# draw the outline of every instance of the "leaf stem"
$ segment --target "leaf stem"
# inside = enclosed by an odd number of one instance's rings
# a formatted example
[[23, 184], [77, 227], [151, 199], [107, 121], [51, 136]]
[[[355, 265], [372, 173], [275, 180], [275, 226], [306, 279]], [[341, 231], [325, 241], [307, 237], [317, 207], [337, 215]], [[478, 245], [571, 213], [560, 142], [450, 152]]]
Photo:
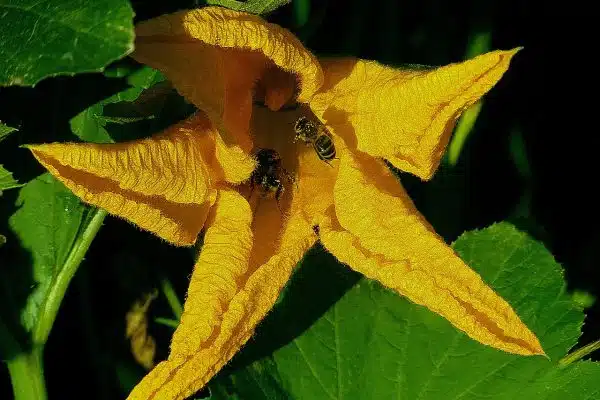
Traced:
[[600, 349], [600, 340], [591, 343], [578, 349], [572, 353], [567, 355], [561, 359], [558, 363], [560, 367], [565, 367], [579, 360], [595, 351]]
[[[448, 151], [445, 160], [447, 164], [453, 167], [457, 164], [461, 153], [469, 135], [472, 132], [483, 105], [483, 101], [480, 101], [474, 104], [465, 111], [457, 122], [453, 137], [448, 147]], [[471, 38], [466, 53], [466, 59], [470, 59], [478, 55], [489, 51], [491, 43], [491, 32], [477, 32]]]
[[34, 345], [42, 346], [46, 343], [59, 309], [61, 303], [71, 280], [78, 268], [94, 238], [101, 226], [103, 221], [107, 214], [106, 210], [96, 209], [90, 212], [94, 214], [89, 223], [79, 235], [69, 253], [63, 266], [52, 284], [49, 292], [40, 314], [38, 323], [33, 333], [33, 341]]
[[307, 24], [310, 16], [310, 10], [311, 4], [309, 0], [296, 0], [292, 2], [293, 7], [293, 11], [294, 21], [296, 27], [301, 27]]
[[15, 400], [47, 400], [47, 394], [44, 377], [43, 360], [43, 346], [36, 346], [30, 352], [17, 354], [14, 358], [7, 361], [7, 365], [10, 375]]
[[179, 320], [175, 320], [161, 317], [158, 317], [154, 319], [154, 322], [170, 327], [174, 329], [177, 329], [179, 325]]
[[163, 278], [161, 281], [161, 288], [174, 315], [179, 322], [183, 309], [183, 308], [171, 283], [169, 279]]
[[480, 101], [472, 105], [463, 113], [458, 122], [452, 140], [448, 147], [447, 163], [453, 167], [457, 165], [461, 153], [469, 135], [472, 131], [482, 108], [483, 102], [481, 99]]

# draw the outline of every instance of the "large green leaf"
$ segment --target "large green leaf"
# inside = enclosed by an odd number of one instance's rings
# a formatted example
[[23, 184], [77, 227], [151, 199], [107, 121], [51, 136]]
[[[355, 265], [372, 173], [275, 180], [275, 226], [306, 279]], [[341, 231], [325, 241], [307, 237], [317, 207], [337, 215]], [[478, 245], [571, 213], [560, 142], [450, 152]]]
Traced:
[[128, 0], [100, 0], [96, 1], [74, 0], [49, 0], [45, 1], [27, 0], [0, 0], [0, 79], [0, 86], [19, 85], [25, 86], [33, 85], [46, 77], [84, 72], [99, 71], [109, 63], [124, 56], [133, 50], [133, 12]]
[[5, 320], [12, 337], [18, 338], [22, 345], [26, 345], [37, 326], [40, 316], [58, 276], [61, 272], [72, 246], [83, 223], [86, 209], [79, 199], [47, 173], [29, 182], [20, 190], [16, 203], [17, 210], [9, 219], [9, 226], [13, 239], [6, 246], [8, 253], [4, 253], [0, 275], [1, 288], [0, 313], [1, 319]]
[[207, 0], [207, 4], [212, 5], [216, 5], [242, 12], [250, 13], [259, 15], [263, 14], [267, 14], [291, 2], [291, 0], [248, 0], [244, 1], [230, 0]]
[[119, 103], [129, 103], [137, 99], [144, 90], [164, 80], [164, 77], [156, 70], [147, 67], [143, 67], [129, 73], [126, 77], [127, 83], [130, 87], [107, 98], [100, 102], [89, 107], [71, 119], [70, 124], [72, 132], [83, 140], [88, 142], [103, 143], [110, 143], [116, 141], [107, 130], [106, 126], [111, 123], [124, 123], [135, 122], [140, 119], [153, 118], [153, 115], [138, 116], [134, 115], [120, 116], [108, 116], [105, 109], [107, 105]]
[[[561, 370], [556, 363], [578, 340], [584, 314], [574, 306], [566, 293], [561, 268], [542, 245], [509, 224], [502, 223], [483, 230], [464, 234], [454, 245], [460, 256], [482, 275], [483, 279], [510, 303], [528, 326], [536, 333], [549, 357], [525, 357], [505, 353], [475, 342], [437, 315], [404, 299], [374, 282], [343, 271], [332, 258], [311, 254], [292, 282], [282, 301], [262, 325], [255, 338], [232, 364], [231, 368], [211, 383], [212, 398], [257, 398], [308, 399], [545, 399], [594, 399], [600, 391], [600, 366], [590, 362], [577, 362]], [[340, 299], [322, 315], [324, 306], [340, 295]], [[314, 323], [308, 317], [311, 313], [317, 319]]]

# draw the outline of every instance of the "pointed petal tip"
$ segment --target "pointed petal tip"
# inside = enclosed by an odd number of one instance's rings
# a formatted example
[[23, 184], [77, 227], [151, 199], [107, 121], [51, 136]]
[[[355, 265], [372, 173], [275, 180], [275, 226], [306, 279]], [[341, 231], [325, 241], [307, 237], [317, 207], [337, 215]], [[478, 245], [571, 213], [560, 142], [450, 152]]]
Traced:
[[41, 160], [39, 160], [39, 156], [47, 155], [54, 156], [56, 152], [56, 149], [69, 144], [77, 144], [75, 143], [63, 143], [56, 142], [52, 143], [27, 144], [23, 144], [18, 147], [26, 149], [31, 151], [33, 155], [41, 162], [46, 166]]
[[[515, 55], [524, 49], [524, 47], [523, 46], [519, 46], [509, 50], [498, 50], [493, 52], [487, 53], [485, 53], [477, 57], [489, 57], [490, 53], [497, 53], [499, 57], [508, 63], [510, 62]], [[500, 66], [503, 63], [499, 63]]]
[[516, 354], [526, 356], [542, 356], [549, 359], [549, 358], [543, 349], [536, 335], [528, 329], [527, 330], [526, 335], [516, 342], [514, 343], [520, 345], [516, 349], [512, 348], [510, 349], [505, 349], [501, 347], [497, 347], [503, 350]]
[[516, 47], [509, 50], [497, 50], [485, 53], [471, 59], [432, 69], [397, 69], [370, 61], [341, 59], [324, 60], [322, 64], [326, 75], [324, 89], [310, 101], [311, 109], [325, 120], [337, 136], [342, 136], [349, 145], [374, 157], [384, 158], [403, 171], [411, 173], [425, 180], [429, 180], [437, 169], [453, 131], [454, 125], [461, 113], [484, 96], [502, 77], [507, 70], [514, 55], [524, 48]]
[[36, 151], [40, 151], [40, 149], [47, 145], [45, 144], [22, 144], [24, 145], [19, 145], [19, 148], [30, 150], [31, 152], [35, 154]]
[[342, 156], [338, 178], [334, 191], [335, 209], [331, 209], [328, 223], [321, 224], [320, 237], [325, 247], [342, 262], [369, 278], [376, 280], [417, 304], [423, 305], [443, 317], [474, 340], [505, 352], [524, 356], [545, 355], [538, 338], [519, 317], [509, 303], [502, 298], [445, 243], [418, 212], [405, 191], [382, 164], [347, 152]]
[[[156, 138], [122, 144], [100, 145], [86, 143], [51, 143], [26, 146], [39, 163], [83, 201], [106, 210], [111, 214], [129, 221], [176, 246], [189, 246], [194, 244], [214, 199], [215, 191], [211, 184], [208, 168], [204, 162], [204, 155], [187, 134], [167, 142], [170, 146], [150, 146]], [[178, 153], [195, 155], [188, 160], [180, 160]], [[188, 171], [194, 171], [195, 175], [190, 176]], [[172, 161], [165, 165], [166, 158]], [[200, 165], [207, 167], [202, 171]], [[162, 140], [166, 144], [165, 135]]]
[[538, 339], [533, 349], [533, 353], [530, 355], [537, 356], [542, 356], [548, 359], [550, 359], [549, 357], [544, 350], [539, 341]]

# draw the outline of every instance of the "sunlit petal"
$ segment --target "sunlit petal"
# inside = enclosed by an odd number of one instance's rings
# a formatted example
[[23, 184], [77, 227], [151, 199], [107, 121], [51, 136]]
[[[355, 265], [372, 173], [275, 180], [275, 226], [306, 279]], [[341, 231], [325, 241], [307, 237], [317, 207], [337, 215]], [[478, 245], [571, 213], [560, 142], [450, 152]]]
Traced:
[[320, 91], [310, 102], [310, 106], [321, 119], [343, 137], [349, 147], [368, 153], [372, 156], [385, 158], [397, 167], [425, 179], [430, 179], [438, 166], [451, 134], [456, 120], [465, 109], [478, 100], [491, 89], [507, 70], [511, 59], [519, 49], [508, 51], [497, 51], [488, 53], [467, 61], [438, 68], [400, 69], [384, 66], [375, 62], [352, 59], [334, 59], [322, 61], [326, 81]]
[[[253, 253], [264, 245], [269, 246], [269, 238], [263, 238], [264, 231], [259, 231], [253, 235], [253, 212], [244, 198], [234, 191], [221, 190], [216, 204], [209, 218], [204, 244], [193, 274], [181, 323], [174, 336], [169, 359], [161, 363], [145, 377], [130, 395], [129, 399], [183, 399], [201, 389], [247, 341], [260, 321], [272, 307], [296, 264], [315, 240], [311, 227], [301, 218], [290, 218], [284, 228], [281, 238], [265, 263], [259, 264], [263, 252]], [[269, 211], [257, 225], [260, 229], [277, 228], [264, 223], [274, 215]]]
[[320, 233], [324, 246], [343, 262], [368, 277], [377, 280], [418, 304], [424, 305], [444, 317], [475, 340], [508, 352], [526, 355], [544, 354], [537, 338], [521, 321], [509, 304], [484, 283], [479, 275], [468, 267], [436, 233], [418, 212], [404, 190], [381, 162], [366, 157], [344, 154], [341, 160], [340, 171], [335, 189], [335, 209], [330, 209], [328, 223], [322, 225]]
[[224, 173], [214, 159], [214, 145], [208, 120], [201, 113], [150, 138], [124, 143], [111, 144], [59, 143], [28, 146], [38, 161], [85, 202], [104, 208], [111, 214], [124, 218], [176, 245], [188, 245], [194, 243], [215, 198], [214, 180]]
[[[252, 146], [252, 140], [247, 133], [252, 109], [252, 97], [257, 83], [264, 79], [269, 82], [262, 86], [267, 104], [273, 107], [281, 106], [294, 92], [297, 80], [271, 79], [278, 71], [286, 71], [298, 80], [298, 101], [307, 101], [322, 83], [322, 71], [315, 57], [305, 49], [297, 38], [283, 27], [268, 23], [259, 17], [218, 7], [206, 7], [201, 9], [182, 11], [140, 23], [136, 28], [136, 49], [133, 55], [137, 60], [160, 70], [186, 98], [208, 114], [224, 136], [228, 145], [238, 145], [248, 152]], [[288, 83], [287, 89], [276, 85], [271, 89], [269, 83]]]

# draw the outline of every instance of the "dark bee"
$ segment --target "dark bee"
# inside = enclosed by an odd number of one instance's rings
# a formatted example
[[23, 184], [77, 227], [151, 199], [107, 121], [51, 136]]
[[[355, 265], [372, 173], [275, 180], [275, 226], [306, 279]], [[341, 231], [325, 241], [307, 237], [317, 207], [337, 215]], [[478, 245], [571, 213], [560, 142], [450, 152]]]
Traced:
[[307, 144], [312, 144], [319, 158], [324, 161], [328, 162], [336, 158], [336, 151], [331, 134], [323, 124], [314, 122], [303, 116], [296, 121], [294, 126], [295, 134], [295, 141], [301, 140]]
[[284, 177], [291, 181], [293, 180], [293, 177], [283, 168], [280, 156], [274, 149], [259, 149], [256, 154], [256, 158], [258, 163], [250, 178], [251, 191], [253, 191], [255, 186], [259, 186], [262, 190], [261, 196], [265, 197], [271, 194], [274, 194], [276, 200], [279, 200], [284, 190], [284, 186], [282, 180]]

